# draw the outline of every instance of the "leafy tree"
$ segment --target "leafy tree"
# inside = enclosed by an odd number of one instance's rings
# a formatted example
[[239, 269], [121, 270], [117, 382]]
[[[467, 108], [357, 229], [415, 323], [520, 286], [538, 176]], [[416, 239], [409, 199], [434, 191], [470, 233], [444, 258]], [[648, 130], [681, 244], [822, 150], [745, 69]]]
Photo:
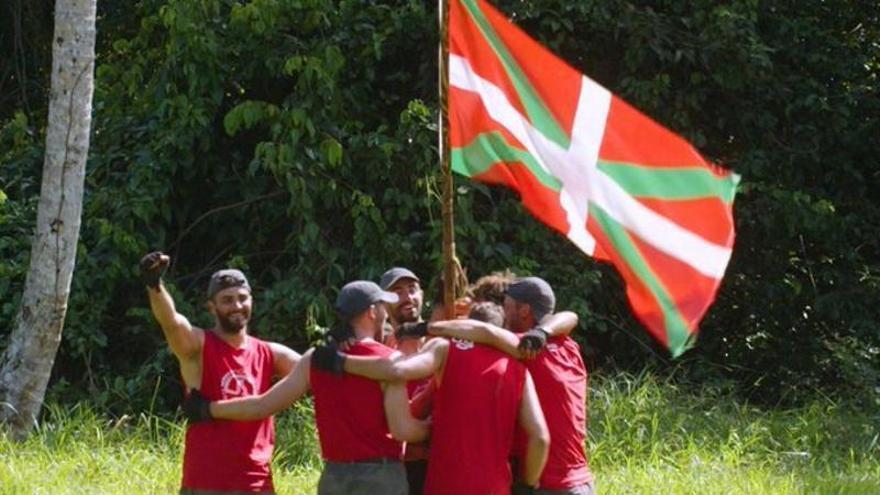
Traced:
[[24, 438], [33, 426], [40, 410], [63, 329], [80, 228], [86, 158], [88, 154], [93, 90], [96, 2], [73, 2], [60, 0], [56, 2], [52, 74], [52, 96], [49, 104], [48, 127], [46, 134], [46, 149], [35, 231], [24, 290], [8, 345], [0, 358], [0, 420], [15, 438]]
[[[440, 237], [436, 143], [436, 9], [434, 2], [338, 0], [144, 0], [124, 8], [107, 6], [101, 19], [94, 124], [80, 251], [64, 340], [55, 370], [57, 398], [77, 397], [86, 389], [97, 402], [112, 407], [150, 406], [157, 380], [177, 381], [176, 371], [164, 348], [134, 273], [137, 258], [149, 249], [168, 249], [176, 260], [168, 278], [184, 312], [199, 321], [206, 276], [226, 264], [245, 269], [256, 288], [255, 328], [259, 333], [302, 349], [331, 318], [336, 288], [352, 278], [376, 278], [388, 265], [405, 264], [429, 280], [439, 271]], [[631, 2], [506, 0], [496, 3], [520, 25], [577, 68], [693, 142], [708, 156], [744, 175], [736, 206], [738, 235], [732, 263], [715, 305], [703, 323], [699, 346], [672, 363], [631, 317], [616, 273], [594, 262], [528, 216], [511, 192], [461, 180], [457, 181], [456, 232], [459, 255], [472, 278], [502, 268], [545, 276], [557, 290], [560, 304], [580, 313], [585, 354], [595, 367], [671, 369], [689, 380], [732, 382], [752, 399], [765, 402], [793, 401], [817, 389], [876, 401], [880, 372], [878, 288], [880, 207], [869, 193], [880, 185], [874, 141], [880, 126], [880, 6], [870, 1], [726, 2], [663, 0]], [[1, 314], [8, 317], [16, 306], [27, 258], [20, 235], [33, 223], [42, 123], [6, 105], [0, 108], [4, 203], [0, 204], [0, 274]], [[166, 402], [172, 402], [174, 387], [159, 387]], [[0, 336], [9, 333], [8, 320], [0, 317]]]

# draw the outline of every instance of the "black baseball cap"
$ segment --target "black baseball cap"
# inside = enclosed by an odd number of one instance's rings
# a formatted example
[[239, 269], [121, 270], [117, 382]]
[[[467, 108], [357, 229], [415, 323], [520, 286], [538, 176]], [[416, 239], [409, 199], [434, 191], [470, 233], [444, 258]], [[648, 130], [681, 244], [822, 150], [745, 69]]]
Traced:
[[398, 281], [406, 278], [415, 280], [416, 282], [420, 282], [420, 280], [413, 272], [406, 268], [400, 267], [393, 267], [385, 272], [381, 277], [379, 284], [383, 290], [387, 290]]
[[212, 299], [217, 292], [230, 287], [242, 287], [246, 289], [250, 292], [251, 288], [245, 276], [240, 270], [234, 269], [224, 269], [216, 272], [211, 276], [208, 287], [207, 294], [208, 299]]
[[398, 302], [398, 296], [394, 293], [384, 291], [378, 285], [373, 282], [364, 280], [358, 280], [346, 284], [340, 291], [336, 299], [335, 308], [344, 319], [348, 320], [358, 315], [374, 304], [380, 302], [394, 303]]
[[538, 277], [523, 277], [515, 280], [508, 288], [506, 295], [519, 302], [529, 304], [536, 320], [539, 321], [546, 315], [553, 312], [555, 308], [555, 295], [550, 285], [544, 280]]

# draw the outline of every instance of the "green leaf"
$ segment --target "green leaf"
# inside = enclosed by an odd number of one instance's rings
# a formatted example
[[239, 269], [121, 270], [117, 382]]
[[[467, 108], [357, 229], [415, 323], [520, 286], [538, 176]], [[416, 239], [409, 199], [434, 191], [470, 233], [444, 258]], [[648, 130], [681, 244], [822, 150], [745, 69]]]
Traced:
[[275, 119], [279, 114], [279, 108], [275, 105], [266, 102], [247, 100], [233, 107], [224, 117], [224, 128], [229, 136], [233, 136], [241, 129], [251, 129], [260, 124], [269, 122]]
[[328, 137], [323, 140], [321, 144], [321, 150], [328, 164], [334, 167], [338, 166], [342, 161], [343, 150], [341, 145], [334, 137]]

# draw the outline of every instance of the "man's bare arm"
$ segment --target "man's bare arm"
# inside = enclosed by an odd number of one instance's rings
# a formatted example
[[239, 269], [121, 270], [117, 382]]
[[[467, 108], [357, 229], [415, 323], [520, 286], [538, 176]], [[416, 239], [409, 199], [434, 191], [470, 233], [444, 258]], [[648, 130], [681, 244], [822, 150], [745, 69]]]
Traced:
[[170, 263], [170, 257], [158, 251], [154, 251], [141, 258], [139, 265], [141, 280], [146, 286], [152, 312], [162, 329], [167, 342], [172, 351], [181, 362], [192, 361], [198, 357], [204, 343], [204, 335], [201, 330], [193, 328], [189, 321], [182, 315], [177, 312], [172, 298], [162, 283], [162, 276]]
[[211, 402], [209, 409], [211, 416], [215, 419], [242, 420], [254, 420], [266, 418], [288, 407], [307, 393], [310, 389], [310, 350], [303, 355], [292, 372], [279, 381], [265, 393], [255, 396]]
[[577, 325], [579, 320], [577, 314], [571, 311], [564, 311], [547, 315], [539, 322], [539, 326], [545, 329], [550, 337], [565, 336], [570, 335]]
[[431, 335], [462, 339], [491, 346], [518, 359], [522, 357], [518, 349], [519, 339], [515, 334], [507, 330], [485, 322], [469, 319], [461, 319], [457, 320], [447, 320], [431, 322], [428, 326], [428, 331]]
[[384, 410], [391, 435], [399, 441], [412, 442], [420, 442], [426, 439], [429, 433], [429, 422], [414, 418], [410, 411], [405, 382], [390, 382], [385, 384], [384, 391]]
[[349, 373], [380, 381], [407, 381], [425, 378], [442, 369], [448, 349], [448, 341], [441, 339], [435, 339], [428, 342], [421, 351], [413, 355], [405, 357], [401, 355], [394, 358], [381, 358], [346, 355], [344, 363], [344, 370]]
[[161, 282], [156, 289], [151, 288], [147, 289], [152, 312], [162, 329], [166, 340], [171, 350], [179, 360], [184, 361], [196, 358], [201, 351], [204, 341], [204, 334], [202, 330], [193, 327], [186, 317], [177, 312], [172, 298]]
[[301, 358], [300, 354], [286, 346], [275, 342], [268, 343], [273, 355], [273, 361], [274, 375], [277, 377], [284, 377], [291, 373]]
[[537, 486], [548, 457], [550, 438], [549, 432], [531, 376], [527, 371], [523, 389], [523, 393], [518, 416], [518, 422], [527, 435], [527, 445], [522, 474], [523, 480], [529, 486]]

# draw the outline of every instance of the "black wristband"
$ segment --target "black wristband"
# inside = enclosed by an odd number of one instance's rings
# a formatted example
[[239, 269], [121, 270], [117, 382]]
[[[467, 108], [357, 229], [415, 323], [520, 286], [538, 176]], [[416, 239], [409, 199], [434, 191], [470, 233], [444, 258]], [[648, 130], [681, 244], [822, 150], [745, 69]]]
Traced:
[[526, 332], [521, 338], [518, 347], [520, 350], [529, 351], [539, 351], [544, 347], [549, 336], [549, 332], [542, 327], [536, 326]]
[[213, 420], [210, 410], [210, 401], [203, 396], [199, 390], [195, 389], [190, 389], [189, 396], [183, 401], [182, 408], [185, 416], [189, 421], [194, 423]]
[[511, 491], [512, 495], [530, 495], [534, 494], [537, 489], [537, 486], [532, 486], [527, 484], [522, 481], [518, 481], [513, 484]]

